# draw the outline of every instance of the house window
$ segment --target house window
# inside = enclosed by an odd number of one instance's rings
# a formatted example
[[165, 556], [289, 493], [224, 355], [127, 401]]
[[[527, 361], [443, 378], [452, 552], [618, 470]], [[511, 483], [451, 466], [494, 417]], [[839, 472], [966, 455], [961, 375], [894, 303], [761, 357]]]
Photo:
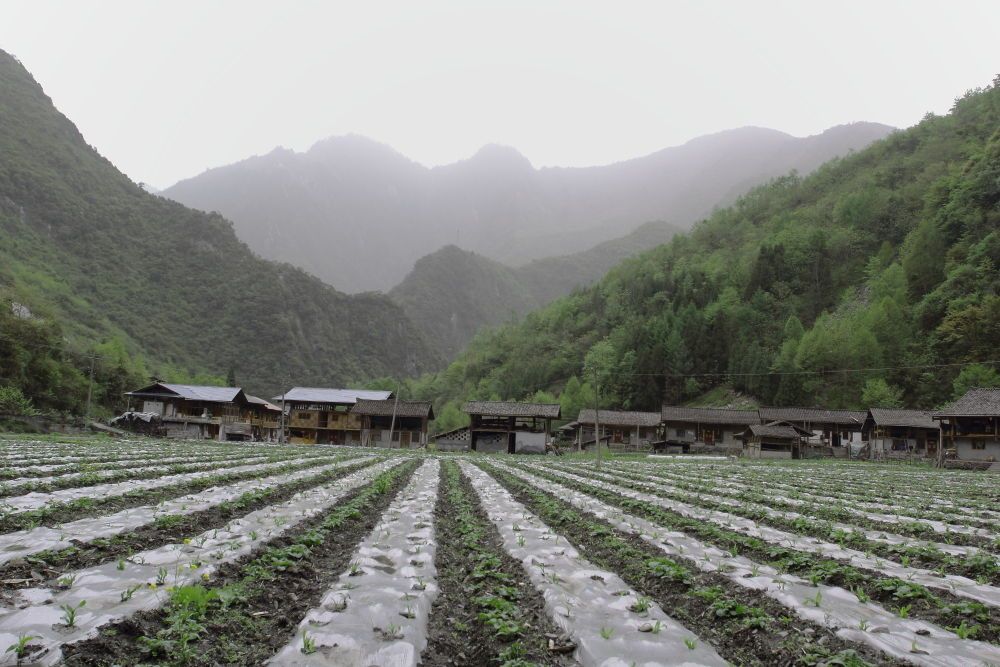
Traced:
[[676, 429], [675, 432], [676, 437], [680, 437], [682, 438], [686, 436], [686, 429]]
[[974, 450], [985, 450], [985, 445], [986, 445], [985, 441], [973, 441], [971, 448]]

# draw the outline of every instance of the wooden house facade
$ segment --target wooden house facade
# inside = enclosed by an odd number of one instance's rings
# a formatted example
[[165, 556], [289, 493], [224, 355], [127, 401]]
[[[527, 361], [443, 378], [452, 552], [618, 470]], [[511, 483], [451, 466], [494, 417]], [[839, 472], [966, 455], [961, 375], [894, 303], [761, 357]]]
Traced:
[[143, 388], [126, 393], [131, 409], [158, 416], [167, 437], [191, 439], [211, 439], [223, 441], [253, 440], [252, 420], [254, 411], [242, 388], [190, 385], [156, 382]]
[[810, 432], [813, 439], [818, 439], [818, 444], [835, 448], [848, 446], [853, 443], [860, 445], [862, 441], [862, 429], [867, 415], [867, 411], [835, 410], [819, 408], [785, 407], [781, 408], [759, 408], [760, 423], [768, 423], [772, 421], [783, 421]]
[[747, 458], [768, 459], [797, 459], [802, 458], [802, 445], [810, 437], [811, 432], [787, 422], [773, 421], [766, 424], [752, 424], [740, 435], [743, 442], [742, 455]]
[[662, 406], [661, 419], [664, 430], [663, 437], [667, 445], [679, 446], [686, 452], [690, 451], [740, 453], [742, 449], [741, 436], [751, 424], [759, 424], [760, 420], [757, 410], [713, 408], [695, 408], [675, 406]]
[[941, 430], [940, 437], [946, 452], [955, 458], [968, 461], [1000, 461], [1000, 388], [974, 388], [949, 405], [932, 413], [932, 419], [939, 423]]
[[532, 453], [544, 453], [549, 439], [552, 421], [561, 418], [561, 409], [559, 404], [548, 404], [490, 401], [469, 401], [463, 405], [462, 411], [470, 416], [469, 434], [471, 450], [483, 452]]
[[868, 412], [863, 427], [863, 439], [868, 442], [867, 453], [869, 459], [878, 460], [924, 458], [936, 458], [940, 432], [940, 425], [934, 421], [930, 412], [915, 410], [880, 408], [871, 408]]
[[285, 425], [286, 441], [295, 444], [336, 444], [360, 446], [362, 442], [363, 419], [361, 414], [351, 414], [351, 408], [360, 400], [385, 400], [394, 396], [392, 391], [377, 390], [294, 387], [281, 396], [271, 398], [276, 405], [283, 405], [286, 412]]
[[382, 400], [359, 399], [350, 410], [350, 414], [360, 417], [361, 425], [361, 445], [397, 449], [426, 448], [429, 422], [435, 418], [431, 402], [398, 400], [390, 398]]
[[251, 425], [253, 440], [265, 442], [277, 442], [279, 436], [281, 419], [281, 409], [276, 405], [264, 399], [248, 394], [246, 396], [250, 406]]
[[595, 421], [600, 430], [601, 442], [606, 443], [612, 451], [644, 451], [650, 449], [650, 444], [656, 440], [662, 414], [655, 412], [625, 411], [582, 409], [574, 424], [575, 445], [578, 450], [583, 449], [595, 442]]

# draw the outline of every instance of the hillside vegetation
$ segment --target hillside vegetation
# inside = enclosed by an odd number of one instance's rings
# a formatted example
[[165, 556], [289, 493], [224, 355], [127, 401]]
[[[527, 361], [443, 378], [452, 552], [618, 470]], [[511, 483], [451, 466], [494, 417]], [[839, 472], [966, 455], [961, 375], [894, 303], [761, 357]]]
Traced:
[[685, 401], [725, 382], [767, 404], [862, 407], [870, 403], [934, 406], [950, 398], [959, 387], [1000, 381], [991, 365], [958, 365], [997, 359], [1000, 308], [1000, 76], [991, 86], [963, 95], [945, 117], [932, 116], [853, 155], [828, 163], [808, 177], [785, 176], [756, 189], [669, 243], [619, 265], [595, 286], [557, 301], [519, 323], [480, 335], [447, 370], [412, 383], [410, 392], [437, 399], [440, 413], [450, 415], [464, 396], [518, 398], [563, 392], [564, 407], [577, 408], [579, 393], [599, 378], [603, 405], [655, 409], [663, 401]]
[[389, 292], [389, 296], [403, 307], [410, 319], [417, 325], [444, 360], [453, 359], [479, 331], [486, 327], [518, 321], [519, 317], [579, 288], [587, 287], [624, 259], [669, 240], [678, 230], [664, 222], [650, 222], [623, 237], [599, 244], [589, 250], [530, 262], [518, 268], [512, 268], [481, 255], [450, 245], [419, 260], [404, 280]]
[[143, 191], [89, 146], [71, 122], [59, 113], [23, 66], [8, 54], [0, 52], [0, 261], [0, 385], [22, 390], [38, 407], [80, 411], [84, 400], [91, 356], [96, 355], [97, 401], [111, 407], [120, 400], [120, 389], [151, 374], [183, 380], [204, 372], [217, 379], [234, 370], [238, 381], [257, 393], [275, 391], [292, 379], [301, 384], [337, 385], [374, 376], [415, 374], [433, 367], [435, 356], [399, 307], [382, 295], [345, 296], [297, 268], [261, 260], [236, 238], [230, 223], [218, 215], [207, 215]]

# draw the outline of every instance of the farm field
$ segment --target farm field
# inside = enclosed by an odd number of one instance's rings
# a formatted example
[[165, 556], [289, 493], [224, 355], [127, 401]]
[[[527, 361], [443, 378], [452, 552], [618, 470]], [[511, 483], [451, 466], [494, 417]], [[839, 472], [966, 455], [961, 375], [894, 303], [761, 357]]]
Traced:
[[0, 653], [0, 665], [507, 665], [948, 665], [1000, 665], [1000, 477], [985, 473], [827, 461], [761, 462], [635, 456], [606, 459], [598, 469], [590, 458], [460, 455], [343, 447], [100, 439], [32, 440], [0, 439]]

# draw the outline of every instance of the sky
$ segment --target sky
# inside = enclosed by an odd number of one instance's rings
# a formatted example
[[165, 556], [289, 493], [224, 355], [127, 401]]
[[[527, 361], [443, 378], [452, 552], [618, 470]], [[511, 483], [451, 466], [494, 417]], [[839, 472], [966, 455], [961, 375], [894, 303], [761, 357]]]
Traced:
[[428, 167], [464, 159], [489, 142], [514, 146], [536, 166], [583, 166], [621, 161], [724, 129], [753, 125], [805, 136], [842, 123], [865, 120], [906, 128], [928, 112], [943, 113], [968, 89], [988, 84], [1000, 70], [1000, 1], [909, 1], [623, 1], [387, 2], [72, 0], [1, 0], [0, 48], [17, 56], [90, 143], [136, 181], [162, 188], [206, 170], [282, 146], [301, 151], [329, 135], [361, 134], [387, 144]]

